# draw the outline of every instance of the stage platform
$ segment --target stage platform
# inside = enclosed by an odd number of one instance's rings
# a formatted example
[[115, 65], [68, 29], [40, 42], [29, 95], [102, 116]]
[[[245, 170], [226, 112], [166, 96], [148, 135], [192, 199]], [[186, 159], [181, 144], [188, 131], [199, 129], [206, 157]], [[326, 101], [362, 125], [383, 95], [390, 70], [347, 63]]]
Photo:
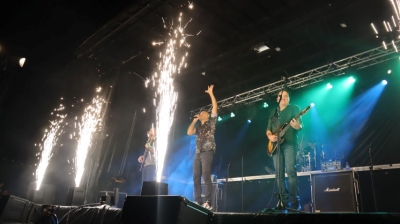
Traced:
[[[128, 196], [123, 208], [113, 208], [108, 205], [86, 206], [54, 206], [54, 213], [58, 218], [60, 224], [129, 224], [218, 224], [228, 224], [289, 223], [313, 223], [336, 224], [345, 222], [369, 224], [370, 223], [400, 223], [400, 213], [311, 213], [275, 210], [267, 212], [247, 213], [219, 212], [212, 212], [200, 206], [181, 196]], [[23, 199], [11, 196], [5, 203], [4, 197], [1, 199], [2, 205], [0, 212], [0, 224], [7, 224], [30, 223], [35, 224], [52, 224], [55, 222], [48, 222], [47, 216], [43, 215], [42, 205], [32, 203]]]

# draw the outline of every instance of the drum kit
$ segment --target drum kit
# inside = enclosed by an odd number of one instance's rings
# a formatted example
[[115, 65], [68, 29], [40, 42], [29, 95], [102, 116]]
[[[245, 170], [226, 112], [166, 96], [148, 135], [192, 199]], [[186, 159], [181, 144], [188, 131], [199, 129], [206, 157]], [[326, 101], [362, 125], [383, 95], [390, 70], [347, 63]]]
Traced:
[[335, 161], [343, 158], [343, 153], [339, 153], [335, 151], [334, 150], [334, 155], [328, 158], [324, 151], [324, 147], [323, 144], [314, 142], [308, 142], [306, 146], [305, 147], [298, 150], [296, 158], [296, 168], [298, 172], [306, 172], [310, 171], [321, 170], [321, 164], [328, 160], [330, 161], [333, 160]]
[[317, 160], [316, 155], [317, 147], [317, 143], [308, 143], [307, 146], [301, 149], [297, 152], [296, 161], [296, 167], [298, 172], [305, 172], [314, 170], [317, 166]]

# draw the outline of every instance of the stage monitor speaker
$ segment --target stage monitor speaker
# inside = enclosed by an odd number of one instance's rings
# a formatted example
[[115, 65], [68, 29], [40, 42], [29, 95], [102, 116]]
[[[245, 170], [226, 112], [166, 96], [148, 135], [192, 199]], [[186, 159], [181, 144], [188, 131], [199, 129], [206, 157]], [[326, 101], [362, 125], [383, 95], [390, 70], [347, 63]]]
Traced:
[[5, 195], [0, 197], [0, 223], [27, 223], [29, 219], [29, 216], [35, 204], [25, 199], [20, 198], [12, 195]]
[[357, 201], [355, 190], [354, 174], [353, 171], [342, 171], [338, 172], [324, 173], [311, 174], [312, 182], [312, 188], [313, 210], [315, 212], [358, 212]]
[[55, 191], [56, 191], [55, 187], [51, 185], [45, 184], [41, 184], [41, 186], [39, 190], [36, 190], [36, 181], [30, 183], [27, 194], [26, 199], [38, 204], [54, 204]]
[[204, 208], [200, 205], [194, 203], [184, 197], [178, 196], [169, 196], [164, 195], [160, 196], [128, 196], [124, 204], [121, 215], [120, 222], [122, 224], [138, 223], [145, 224], [182, 224], [186, 223], [195, 224], [207, 224], [212, 216], [210, 211]]
[[160, 182], [152, 181], [147, 181], [143, 182], [141, 193], [142, 196], [147, 195], [168, 195], [168, 185], [169, 184]]
[[79, 206], [84, 204], [84, 195], [85, 193], [84, 188], [74, 187], [69, 187], [66, 204], [68, 206]]

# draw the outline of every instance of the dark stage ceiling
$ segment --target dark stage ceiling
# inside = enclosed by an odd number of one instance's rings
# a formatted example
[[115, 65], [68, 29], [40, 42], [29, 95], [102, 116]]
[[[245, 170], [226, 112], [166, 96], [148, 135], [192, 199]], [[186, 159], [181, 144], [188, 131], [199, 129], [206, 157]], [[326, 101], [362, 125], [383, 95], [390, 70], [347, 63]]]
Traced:
[[[390, 1], [374, 0], [271, 0], [267, 1], [255, 0], [237, 0], [193, 1], [194, 9], [188, 9], [189, 2], [173, 0], [155, 1], [137, 1], [105, 25], [84, 42], [76, 52], [79, 58], [90, 58], [99, 62], [104, 71], [112, 67], [122, 67], [142, 77], [150, 77], [154, 72], [161, 47], [152, 46], [152, 41], [163, 41], [168, 39], [168, 32], [163, 25], [163, 20], [175, 22], [181, 12], [183, 13], [183, 22], [191, 20], [184, 33], [196, 35], [186, 40], [191, 44], [188, 60], [188, 68], [177, 75], [176, 82], [179, 92], [184, 93], [183, 100], [194, 108], [210, 103], [206, 95], [200, 95], [208, 84], [216, 84], [216, 95], [221, 99], [279, 80], [284, 76], [288, 77], [382, 45], [382, 40], [391, 41], [393, 33], [376, 36], [370, 24], [375, 23], [378, 30], [382, 33], [384, 28], [382, 22], [385, 20], [391, 22], [391, 16], [395, 15]], [[271, 49], [258, 54], [253, 48], [262, 42]]]

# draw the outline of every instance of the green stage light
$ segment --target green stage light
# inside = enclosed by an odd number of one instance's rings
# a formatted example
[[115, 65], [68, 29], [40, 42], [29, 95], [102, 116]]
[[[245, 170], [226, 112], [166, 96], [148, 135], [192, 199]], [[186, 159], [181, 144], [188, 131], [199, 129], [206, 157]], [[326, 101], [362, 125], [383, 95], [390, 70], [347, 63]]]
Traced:
[[328, 89], [332, 89], [333, 87], [329, 82], [326, 87]]
[[232, 111], [230, 115], [231, 117], [235, 117], [235, 115]]
[[353, 78], [352, 76], [348, 78], [348, 83], [350, 84], [355, 82], [356, 81], [354, 77]]
[[218, 117], [218, 121], [222, 121], [222, 119], [219, 115]]
[[267, 102], [264, 102], [263, 105], [264, 108], [267, 108], [268, 106]]
[[390, 69], [386, 72], [389, 74], [391, 74], [392, 71]]

